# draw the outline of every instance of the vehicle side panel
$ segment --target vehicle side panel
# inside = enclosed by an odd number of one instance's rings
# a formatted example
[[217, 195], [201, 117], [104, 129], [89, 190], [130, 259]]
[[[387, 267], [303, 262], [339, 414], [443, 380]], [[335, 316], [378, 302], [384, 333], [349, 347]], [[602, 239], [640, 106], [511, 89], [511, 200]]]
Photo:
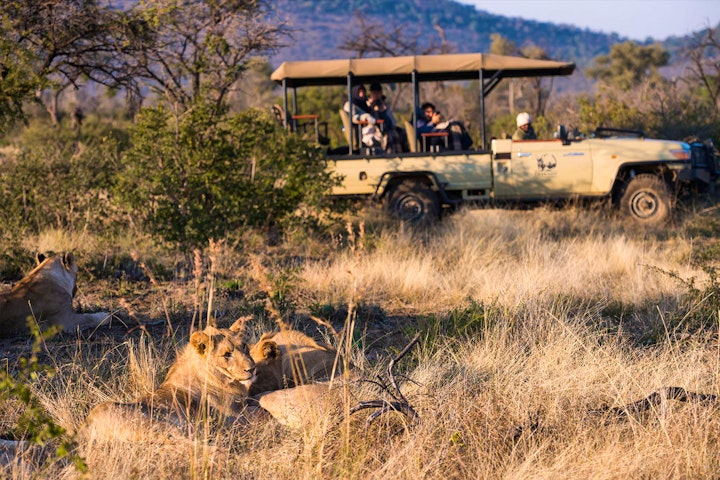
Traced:
[[678, 161], [670, 152], [674, 150], [683, 150], [682, 142], [647, 139], [627, 138], [613, 138], [611, 139], [589, 139], [582, 142], [591, 145], [593, 160], [593, 183], [590, 191], [595, 194], [606, 194], [610, 192], [618, 172], [623, 166], [642, 165], [649, 166], [662, 164], [674, 169], [685, 167], [690, 168], [690, 163]]
[[383, 174], [390, 172], [433, 172], [446, 190], [492, 189], [492, 160], [490, 152], [446, 152], [436, 153], [424, 152], [420, 154], [385, 155], [375, 156], [358, 156], [329, 159], [329, 168], [344, 178], [342, 185], [333, 188], [332, 195], [350, 195], [373, 194]]
[[505, 174], [496, 176], [496, 198], [516, 198], [526, 200], [590, 194], [593, 172], [591, 152], [588, 144], [578, 142], [565, 145], [559, 140], [535, 140], [531, 141], [512, 141], [511, 161], [505, 163]]

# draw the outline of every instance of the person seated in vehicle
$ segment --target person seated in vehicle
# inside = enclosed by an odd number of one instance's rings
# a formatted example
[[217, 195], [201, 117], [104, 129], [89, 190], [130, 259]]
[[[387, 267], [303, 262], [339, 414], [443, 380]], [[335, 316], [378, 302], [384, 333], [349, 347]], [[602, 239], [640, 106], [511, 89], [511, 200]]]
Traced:
[[[470, 148], [472, 141], [462, 122], [452, 120], [444, 121], [441, 113], [435, 107], [432, 103], [428, 102], [421, 105], [421, 108], [417, 115], [416, 133], [418, 138], [422, 138], [422, 134], [429, 133], [447, 132], [447, 148], [450, 150], [464, 150]], [[428, 143], [431, 147], [445, 148], [445, 138], [441, 137], [432, 137]]]
[[353, 124], [357, 124], [361, 126], [361, 141], [366, 147], [373, 148], [380, 148], [382, 141], [382, 132], [377, 126], [377, 119], [374, 115], [373, 109], [368, 106], [367, 92], [364, 85], [360, 84], [354, 86], [351, 91], [352, 97], [350, 101], [346, 101], [343, 108], [349, 114]]
[[[451, 120], [444, 120], [442, 115], [431, 102], [427, 102], [422, 105], [417, 117], [418, 118], [416, 131], [418, 138], [422, 138], [422, 133], [432, 133], [445, 132], [448, 134], [447, 139], [447, 149], [452, 150], [464, 150], [470, 148], [472, 141], [462, 122]], [[437, 147], [441, 149], [445, 149], [445, 137], [432, 137], [428, 143], [432, 147]]]
[[512, 136], [512, 140], [536, 140], [537, 137], [533, 128], [531, 116], [526, 112], [522, 112], [517, 115], [516, 122], [517, 128]]
[[382, 86], [378, 83], [372, 83], [370, 87], [370, 92], [367, 104], [372, 110], [374, 117], [379, 120], [383, 120], [381, 129], [383, 133], [383, 149], [389, 153], [398, 153], [410, 150], [407, 146], [407, 135], [404, 129], [399, 127], [391, 110], [387, 104], [382, 90]]

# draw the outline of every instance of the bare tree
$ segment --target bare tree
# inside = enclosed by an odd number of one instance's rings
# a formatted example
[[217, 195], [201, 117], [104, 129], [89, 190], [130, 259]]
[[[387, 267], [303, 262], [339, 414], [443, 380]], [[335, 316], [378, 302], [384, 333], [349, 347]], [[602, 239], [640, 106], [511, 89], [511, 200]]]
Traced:
[[[107, 85], [118, 86], [128, 85], [131, 81], [124, 70], [117, 54], [118, 50], [123, 48], [122, 35], [124, 24], [121, 12], [106, 6], [100, 6], [96, 0], [12, 0], [5, 1], [0, 12], [0, 31], [5, 39], [0, 45], [0, 61], [10, 69], [35, 77], [36, 97], [42, 100], [52, 119], [56, 124], [58, 119], [57, 101], [61, 93], [69, 87], [78, 88], [81, 82], [88, 79]], [[50, 90], [49, 95], [41, 96], [42, 90]], [[17, 62], [17, 58], [22, 58], [23, 62]]]
[[720, 40], [717, 36], [720, 29], [707, 28], [705, 32], [696, 34], [693, 43], [685, 53], [687, 58], [690, 62], [689, 71], [691, 78], [699, 83], [707, 93], [711, 100], [715, 108], [717, 113], [720, 113]]
[[356, 53], [357, 58], [372, 57], [393, 57], [418, 54], [423, 55], [435, 53], [448, 53], [452, 50], [445, 38], [444, 31], [439, 25], [435, 25], [435, 30], [440, 37], [439, 41], [425, 32], [414, 30], [406, 24], [399, 24], [395, 22], [375, 21], [369, 21], [364, 18], [359, 11], [355, 11], [352, 27], [338, 46], [340, 50]]
[[128, 12], [128, 25], [136, 25], [127, 39], [132, 46], [125, 58], [127, 71], [137, 78], [145, 80], [155, 92], [182, 109], [186, 109], [201, 99], [209, 100], [219, 108], [247, 68], [249, 60], [255, 56], [272, 51], [281, 46], [280, 39], [289, 32], [285, 22], [271, 19], [269, 1], [257, 0], [146, 0]]
[[[523, 81], [529, 84], [533, 94], [531, 102], [532, 109], [536, 117], [544, 116], [547, 103], [549, 99], [552, 90], [553, 76], [548, 80], [544, 77], [534, 77]], [[540, 47], [532, 44], [523, 47], [520, 52], [522, 56], [526, 58], [547, 60], [549, 57], [546, 51]], [[546, 86], [547, 82], [550, 85]]]
[[[399, 24], [395, 22], [375, 21], [368, 21], [356, 10], [352, 27], [338, 46], [340, 50], [354, 52], [357, 58], [372, 57], [394, 57], [408, 55], [425, 55], [437, 53], [451, 53], [455, 48], [447, 42], [444, 30], [440, 25], [435, 24], [434, 29], [438, 36], [430, 35], [426, 32], [421, 32], [406, 24]], [[401, 83], [396, 90], [390, 105], [391, 109], [395, 110], [406, 86]]]
[[[490, 34], [491, 42], [489, 53], [500, 55], [518, 55], [518, 50], [515, 43], [498, 33]], [[507, 83], [508, 87], [507, 99], [508, 103], [508, 109], [510, 114], [515, 114], [515, 100], [517, 93], [518, 79], [508, 79]]]

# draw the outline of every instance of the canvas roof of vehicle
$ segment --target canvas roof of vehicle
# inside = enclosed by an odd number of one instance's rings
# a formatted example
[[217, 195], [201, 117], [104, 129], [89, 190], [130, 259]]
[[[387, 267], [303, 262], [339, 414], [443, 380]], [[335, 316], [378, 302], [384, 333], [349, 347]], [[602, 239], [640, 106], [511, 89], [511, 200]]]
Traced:
[[411, 82], [413, 70], [417, 72], [417, 81], [466, 80], [478, 79], [481, 69], [487, 78], [500, 71], [502, 77], [525, 77], [569, 75], [576, 69], [574, 63], [481, 53], [455, 54], [328, 60], [283, 62], [271, 75], [271, 79], [279, 83], [285, 80], [288, 87], [295, 87], [317, 85], [343, 85], [347, 83], [348, 73], [352, 72], [355, 82], [377, 81], [382, 82]]

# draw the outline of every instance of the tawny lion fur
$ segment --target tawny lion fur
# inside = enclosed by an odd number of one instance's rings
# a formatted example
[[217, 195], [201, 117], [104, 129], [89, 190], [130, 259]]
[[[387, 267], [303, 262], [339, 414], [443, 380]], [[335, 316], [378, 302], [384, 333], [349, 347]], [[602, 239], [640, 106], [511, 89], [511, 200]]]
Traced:
[[0, 292], [0, 337], [7, 337], [29, 333], [28, 321], [34, 319], [42, 330], [55, 325], [65, 331], [80, 330], [97, 327], [109, 319], [110, 315], [104, 312], [81, 314], [74, 311], [72, 303], [75, 292], [78, 268], [72, 253], [46, 258], [40, 253], [37, 258], [39, 265], [7, 292]]
[[[244, 320], [239, 320], [228, 329], [221, 329], [210, 326], [191, 335], [189, 343], [179, 352], [164, 381], [152, 394], [130, 403], [106, 403], [96, 406], [87, 417], [86, 426], [91, 427], [96, 435], [118, 438], [128, 436], [132, 439], [142, 438], [142, 429], [147, 427], [184, 426], [203, 419], [207, 414], [225, 424], [232, 423], [242, 416], [250, 386], [255, 378], [256, 367], [244, 339]], [[121, 433], [119, 427], [120, 423], [130, 427]]]
[[290, 388], [318, 381], [323, 381], [331, 379], [334, 366], [336, 375], [342, 372], [342, 363], [339, 358], [336, 365], [337, 351], [331, 346], [316, 341], [310, 337], [298, 331], [292, 330], [285, 330], [275, 333], [270, 332], [263, 334], [259, 341], [251, 347], [250, 354], [258, 366], [257, 379], [253, 384], [250, 391], [250, 395], [286, 388]]
[[333, 379], [333, 369], [336, 377], [343, 371], [342, 360], [333, 347], [317, 341], [298, 331], [285, 330], [275, 333], [265, 333], [256, 344], [251, 347], [250, 353], [257, 365], [257, 379], [253, 384], [250, 391], [255, 403], [268, 412], [280, 423], [293, 429], [297, 429], [330, 421], [338, 412], [342, 404], [344, 379]]

